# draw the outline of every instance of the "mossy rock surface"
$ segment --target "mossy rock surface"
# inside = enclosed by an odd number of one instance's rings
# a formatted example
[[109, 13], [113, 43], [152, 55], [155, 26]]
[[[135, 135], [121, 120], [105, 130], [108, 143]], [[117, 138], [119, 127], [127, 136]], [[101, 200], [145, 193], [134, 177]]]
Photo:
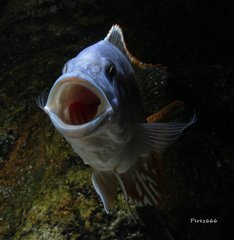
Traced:
[[[145, 225], [132, 222], [121, 194], [111, 215], [106, 214], [100, 201], [91, 184], [91, 171], [73, 151], [66, 141], [57, 133], [47, 117], [36, 105], [36, 98], [44, 89], [49, 88], [60, 75], [64, 63], [86, 47], [104, 38], [112, 24], [118, 23], [123, 28], [128, 47], [132, 53], [142, 61], [154, 63], [162, 63], [168, 67], [169, 83], [165, 97], [167, 101], [181, 99], [197, 112], [198, 120], [195, 126], [187, 131], [180, 141], [164, 155], [165, 168], [171, 191], [171, 201], [159, 212], [176, 239], [216, 240], [225, 238], [232, 229], [233, 193], [234, 179], [233, 118], [234, 120], [233, 57], [234, 23], [231, 10], [233, 6], [227, 2], [206, 4], [202, 1], [193, 2], [189, 1], [148, 1], [128, 0], [114, 1], [82, 0], [77, 1], [31, 0], [26, 1], [6, 0], [1, 2], [0, 15], [0, 175], [0, 239], [26, 240], [95, 239], [160, 239], [155, 227], [153, 211], [145, 208], [139, 212]], [[200, 218], [218, 218], [218, 225], [195, 225], [190, 223], [191, 217]]]

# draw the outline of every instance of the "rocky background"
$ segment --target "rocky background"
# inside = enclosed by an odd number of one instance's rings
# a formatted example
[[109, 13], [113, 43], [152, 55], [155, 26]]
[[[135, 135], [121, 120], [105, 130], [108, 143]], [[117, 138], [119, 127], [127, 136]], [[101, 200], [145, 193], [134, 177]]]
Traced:
[[[37, 239], [43, 240], [84, 239], [92, 240], [103, 239], [169, 239], [162, 235], [162, 226], [150, 209], [139, 210], [141, 221], [137, 223], [131, 221], [122, 197], [118, 199], [117, 206], [110, 215], [106, 215], [101, 203], [91, 185], [89, 168], [83, 165], [80, 159], [72, 152], [70, 147], [52, 126], [48, 118], [37, 106], [35, 102], [37, 97], [45, 88], [49, 88], [61, 73], [62, 66], [67, 60], [76, 55], [79, 51], [105, 37], [112, 24], [118, 23], [123, 29], [129, 49], [137, 58], [150, 63], [160, 63], [167, 66], [169, 75], [166, 97], [169, 100], [181, 99], [191, 108], [195, 108], [199, 120], [180, 140], [176, 145], [165, 153], [164, 164], [171, 191], [171, 200], [159, 212], [174, 238], [180, 240], [211, 240], [227, 239], [233, 228], [234, 176], [234, 140], [233, 136], [234, 104], [234, 91], [233, 87], [234, 75], [234, 30], [233, 5], [226, 1], [157, 0], [153, 1], [125, 0], [114, 1], [94, 0], [30, 0], [24, 1], [2, 0], [0, 10], [0, 200], [0, 239], [26, 240]], [[217, 224], [190, 224], [190, 218], [217, 219]]]

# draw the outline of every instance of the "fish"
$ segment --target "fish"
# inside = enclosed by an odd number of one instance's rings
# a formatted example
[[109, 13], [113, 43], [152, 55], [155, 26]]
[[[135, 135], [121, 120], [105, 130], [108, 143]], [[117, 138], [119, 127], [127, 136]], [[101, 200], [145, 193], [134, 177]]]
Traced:
[[38, 99], [38, 104], [49, 117], [55, 128], [62, 134], [85, 164], [90, 166], [92, 170], [92, 183], [104, 206], [106, 213], [110, 214], [110, 209], [114, 207], [117, 194], [118, 186], [122, 191], [127, 204], [132, 203], [138, 206], [157, 206], [162, 200], [163, 192], [160, 182], [160, 161], [162, 153], [182, 135], [183, 131], [193, 124], [196, 120], [195, 114], [186, 121], [174, 121], [175, 116], [184, 108], [184, 102], [177, 100], [158, 111], [157, 95], [167, 86], [167, 74], [164, 66], [143, 63], [131, 54], [127, 48], [122, 30], [119, 25], [113, 25], [105, 38], [82, 50], [77, 56], [66, 62], [62, 70], [62, 74], [55, 82], [47, 94], [43, 93]]

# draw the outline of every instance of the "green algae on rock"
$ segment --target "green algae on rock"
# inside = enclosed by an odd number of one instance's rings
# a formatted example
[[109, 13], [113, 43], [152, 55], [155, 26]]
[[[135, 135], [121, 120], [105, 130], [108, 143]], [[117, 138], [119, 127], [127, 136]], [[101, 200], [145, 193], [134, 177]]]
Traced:
[[[129, 223], [127, 216], [120, 211], [124, 205], [120, 198], [119, 209], [110, 216], [105, 215], [99, 201], [94, 194], [89, 181], [90, 171], [81, 165], [68, 146], [51, 127], [48, 120], [36, 106], [35, 99], [42, 90], [50, 86], [60, 74], [60, 70], [65, 62], [83, 48], [100, 39], [112, 24], [119, 23], [128, 33], [126, 37], [133, 53], [149, 62], [161, 62], [168, 66], [169, 76], [168, 92], [170, 100], [176, 95], [187, 102], [191, 103], [198, 113], [198, 123], [195, 130], [187, 134], [165, 157], [166, 168], [173, 192], [173, 203], [162, 212], [176, 238], [181, 240], [188, 239], [212, 240], [227, 239], [232, 228], [233, 194], [233, 155], [233, 53], [233, 12], [228, 1], [218, 1], [207, 4], [202, 1], [135, 1], [130, 0], [110, 1], [85, 0], [77, 1], [31, 0], [25, 1], [7, 0], [1, 1], [0, 16], [0, 57], [0, 150], [1, 159], [0, 166], [0, 240], [15, 239], [19, 240], [98, 239], [150, 239], [149, 233], [138, 224]], [[204, 227], [188, 224], [189, 218], [194, 215], [203, 216], [213, 215], [221, 220], [219, 224]], [[140, 38], [134, 38], [138, 33]], [[82, 179], [87, 179], [84, 185]], [[50, 211], [56, 209], [61, 212]]]

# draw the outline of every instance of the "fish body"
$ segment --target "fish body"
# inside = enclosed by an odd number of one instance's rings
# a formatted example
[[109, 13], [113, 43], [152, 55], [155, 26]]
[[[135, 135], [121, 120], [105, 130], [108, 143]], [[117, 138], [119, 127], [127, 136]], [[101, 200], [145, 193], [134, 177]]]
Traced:
[[[137, 132], [137, 124], [144, 121], [143, 109], [141, 103], [141, 99], [133, 69], [126, 57], [114, 46], [109, 41], [104, 40], [85, 49], [76, 57], [68, 62], [65, 67], [63, 75], [57, 80], [51, 90], [45, 110], [48, 114], [56, 128], [62, 133], [71, 144], [74, 150], [83, 160], [85, 164], [88, 164], [96, 169], [105, 171], [117, 169], [117, 173], [125, 171], [126, 162], [133, 163], [135, 160], [136, 151], [128, 151], [130, 145], [134, 146], [133, 141], [135, 141]], [[91, 111], [95, 111], [96, 117], [93, 117], [92, 121], [84, 121], [89, 119], [89, 114], [95, 114]], [[115, 68], [115, 76], [110, 76], [110, 68]], [[80, 105], [79, 107], [79, 103], [83, 105], [83, 113]], [[93, 93], [97, 95], [93, 97]]]
[[49, 116], [54, 126], [67, 140], [77, 154], [81, 157], [85, 164], [89, 165], [93, 168], [92, 179], [95, 190], [101, 198], [107, 213], [113, 205], [116, 197], [118, 183], [124, 193], [126, 201], [132, 201], [139, 205], [157, 205], [160, 198], [160, 194], [157, 180], [158, 172], [155, 153], [160, 152], [176, 140], [187, 127], [194, 123], [195, 117], [186, 123], [170, 122], [161, 122], [168, 114], [182, 107], [182, 103], [172, 105], [157, 114], [147, 122], [145, 115], [145, 103], [148, 95], [152, 94], [152, 90], [159, 89], [158, 83], [154, 76], [162, 82], [164, 74], [160, 80], [160, 67], [140, 62], [129, 53], [126, 47], [121, 29], [118, 25], [114, 25], [104, 40], [98, 42], [82, 51], [74, 58], [68, 61], [64, 66], [62, 75], [56, 81], [49, 92], [48, 99], [39, 101], [41, 107]]

